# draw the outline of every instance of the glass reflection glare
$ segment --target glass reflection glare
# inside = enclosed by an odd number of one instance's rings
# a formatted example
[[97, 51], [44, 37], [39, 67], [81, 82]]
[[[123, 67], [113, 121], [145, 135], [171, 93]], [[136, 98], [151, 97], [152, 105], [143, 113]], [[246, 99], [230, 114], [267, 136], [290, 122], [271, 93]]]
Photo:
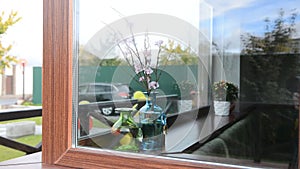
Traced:
[[[159, 92], [161, 97], [159, 103], [162, 108], [168, 110], [167, 116], [168, 130], [166, 137], [166, 151], [157, 155], [179, 158], [186, 158], [211, 161], [218, 161], [228, 164], [235, 164], [235, 160], [251, 166], [286, 168], [296, 166], [298, 154], [298, 113], [299, 85], [300, 19], [298, 15], [300, 2], [295, 0], [274, 2], [270, 0], [229, 1], [225, 2], [209, 0], [204, 1], [178, 2], [169, 1], [173, 4], [164, 5], [160, 2], [132, 1], [138, 8], [134, 7], [127, 1], [80, 1], [79, 14], [79, 68], [78, 86], [84, 84], [110, 86], [101, 93], [91, 92], [94, 97], [89, 104], [77, 105], [80, 124], [77, 130], [81, 133], [77, 139], [79, 147], [89, 147], [113, 150], [112, 143], [115, 139], [111, 131], [111, 125], [120, 117], [115, 108], [132, 107], [143, 101], [137, 99], [131, 100], [135, 91], [143, 91], [134, 80], [136, 74], [125, 62], [121, 52], [117, 46], [120, 40], [133, 36], [137, 37], [138, 51], [143, 51], [144, 47], [143, 38], [146, 31], [154, 41], [162, 38], [169, 49], [181, 51], [181, 55], [190, 48], [189, 58], [195, 55], [197, 59], [190, 62], [176, 62], [176, 57], [164, 69], [164, 73], [160, 80]], [[239, 98], [232, 113], [228, 116], [215, 116], [212, 101], [212, 83], [221, 80], [227, 80], [239, 85]], [[119, 90], [116, 83], [126, 84], [126, 97], [119, 98]], [[158, 7], [152, 12], [152, 5]]]

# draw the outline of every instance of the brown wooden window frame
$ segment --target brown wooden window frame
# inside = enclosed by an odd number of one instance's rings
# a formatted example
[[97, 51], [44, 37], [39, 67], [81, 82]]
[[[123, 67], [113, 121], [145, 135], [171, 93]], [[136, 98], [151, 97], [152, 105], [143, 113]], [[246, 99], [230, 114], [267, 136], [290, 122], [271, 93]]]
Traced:
[[99, 150], [90, 150], [78, 148], [73, 148], [72, 143], [72, 73], [73, 23], [73, 0], [43, 0], [43, 76], [43, 139], [42, 162], [45, 164], [84, 168], [93, 168], [97, 167], [102, 168], [114, 167], [125, 168], [194, 168], [232, 168], [229, 166], [220, 166], [212, 163], [193, 160], [188, 160], [160, 157], [154, 157], [129, 154], [114, 152], [113, 153]]

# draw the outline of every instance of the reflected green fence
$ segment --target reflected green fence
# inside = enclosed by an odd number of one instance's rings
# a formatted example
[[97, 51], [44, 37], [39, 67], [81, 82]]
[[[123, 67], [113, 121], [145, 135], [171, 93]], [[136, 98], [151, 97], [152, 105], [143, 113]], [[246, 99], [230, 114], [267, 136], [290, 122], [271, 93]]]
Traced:
[[[133, 78], [135, 74], [132, 69], [128, 66], [105, 66], [99, 67], [87, 66], [83, 66], [79, 68], [79, 84], [84, 83], [104, 82], [109, 83], [120, 83], [129, 84], [134, 91], [139, 90], [143, 91], [143, 88]], [[188, 66], [184, 65], [171, 65], [173, 66], [168, 66], [160, 68], [163, 72], [160, 78], [159, 85], [160, 85], [159, 90], [160, 93], [168, 95], [171, 94], [178, 94], [180, 97], [180, 93], [182, 85], [186, 85], [197, 84], [198, 74], [197, 65], [192, 65]], [[42, 81], [42, 71], [41, 67], [34, 67], [33, 74], [33, 103], [38, 104], [42, 102], [42, 91], [41, 87]]]

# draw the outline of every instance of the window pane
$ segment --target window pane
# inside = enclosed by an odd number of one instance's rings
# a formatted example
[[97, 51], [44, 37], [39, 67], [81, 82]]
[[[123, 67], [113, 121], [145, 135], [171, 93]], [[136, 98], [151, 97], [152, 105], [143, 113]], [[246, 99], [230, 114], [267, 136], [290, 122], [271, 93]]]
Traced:
[[99, 85], [95, 86], [95, 92], [102, 92], [107, 91], [107, 86], [106, 86]]
[[[299, 63], [299, 22], [298, 11], [299, 1], [275, 2], [267, 0], [222, 3], [214, 0], [181, 2], [167, 1], [162, 2], [150, 1], [97, 1], [87, 0], [79, 2], [76, 20], [77, 50], [74, 55], [79, 61], [77, 86], [88, 82], [95, 90], [90, 94], [74, 90], [74, 95], [79, 104], [75, 105], [75, 115], [78, 119], [76, 146], [111, 150], [197, 160], [249, 166], [284, 168], [297, 166], [298, 153], [298, 143]], [[148, 110], [145, 106], [150, 105]]]
[[83, 85], [85, 86], [79, 86], [78, 91], [80, 93], [87, 92], [87, 86]]

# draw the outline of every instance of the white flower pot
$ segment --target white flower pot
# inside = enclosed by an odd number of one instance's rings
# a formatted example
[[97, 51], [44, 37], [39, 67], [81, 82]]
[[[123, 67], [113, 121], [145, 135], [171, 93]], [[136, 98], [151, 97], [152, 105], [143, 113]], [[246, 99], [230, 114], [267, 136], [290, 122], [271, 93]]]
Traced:
[[230, 111], [230, 102], [226, 101], [214, 101], [214, 105], [215, 115], [224, 116], [228, 116]]
[[178, 112], [182, 112], [191, 110], [192, 108], [192, 100], [178, 100], [177, 104], [178, 108]]

